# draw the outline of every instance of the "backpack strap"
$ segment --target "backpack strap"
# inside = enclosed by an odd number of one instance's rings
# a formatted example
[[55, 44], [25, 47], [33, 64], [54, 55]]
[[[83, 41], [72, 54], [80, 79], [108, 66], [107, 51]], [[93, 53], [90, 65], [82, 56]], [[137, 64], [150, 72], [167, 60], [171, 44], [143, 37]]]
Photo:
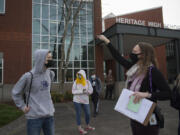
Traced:
[[31, 74], [31, 81], [30, 82], [28, 95], [26, 105], [28, 107], [30, 95], [31, 91], [32, 83], [33, 76], [32, 72], [28, 72]]
[[152, 70], [153, 66], [150, 66], [149, 73], [149, 77], [150, 89], [150, 90], [152, 94]]

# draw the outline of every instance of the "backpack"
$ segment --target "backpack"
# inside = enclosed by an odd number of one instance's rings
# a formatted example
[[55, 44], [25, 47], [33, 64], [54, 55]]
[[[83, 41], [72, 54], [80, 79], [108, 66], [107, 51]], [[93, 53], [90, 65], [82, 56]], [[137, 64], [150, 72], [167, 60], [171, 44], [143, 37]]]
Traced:
[[170, 103], [171, 107], [176, 108], [174, 109], [180, 110], [180, 88], [179, 88], [176, 86], [174, 86], [173, 91], [172, 89]]

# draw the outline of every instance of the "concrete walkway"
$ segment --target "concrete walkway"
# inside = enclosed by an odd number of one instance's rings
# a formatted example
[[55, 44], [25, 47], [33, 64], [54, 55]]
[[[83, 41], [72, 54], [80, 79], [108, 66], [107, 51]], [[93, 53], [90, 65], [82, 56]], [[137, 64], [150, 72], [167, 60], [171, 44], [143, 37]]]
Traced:
[[[100, 102], [100, 111], [99, 115], [95, 118], [91, 117], [91, 125], [95, 126], [96, 130], [94, 131], [89, 132], [88, 135], [131, 135], [131, 130], [129, 124], [129, 119], [117, 112], [113, 109], [116, 103], [116, 101], [114, 101], [104, 100]], [[64, 103], [56, 104], [55, 106], [56, 110], [55, 117], [55, 129], [56, 135], [79, 135], [76, 124], [75, 119], [75, 113], [72, 101], [68, 103]], [[160, 130], [160, 135], [177, 135], [178, 117], [178, 112], [169, 106], [169, 102], [167, 101], [162, 101], [164, 102], [159, 102], [159, 104], [163, 111], [165, 116], [165, 128]], [[8, 125], [2, 128], [0, 128], [0, 135], [26, 135], [26, 121], [23, 115], [22, 117]], [[82, 117], [82, 122], [84, 126], [84, 117]]]

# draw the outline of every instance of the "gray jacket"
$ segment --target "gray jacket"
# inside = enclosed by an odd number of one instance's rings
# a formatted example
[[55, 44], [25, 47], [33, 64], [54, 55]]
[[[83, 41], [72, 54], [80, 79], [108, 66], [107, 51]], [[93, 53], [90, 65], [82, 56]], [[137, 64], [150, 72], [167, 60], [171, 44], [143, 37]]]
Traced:
[[[34, 60], [35, 58], [35, 64], [32, 70], [30, 71], [33, 73], [33, 77], [31, 91], [30, 95], [29, 102], [30, 111], [27, 113], [25, 115], [27, 119], [32, 119], [44, 117], [49, 116], [53, 116], [55, 111], [53, 103], [51, 97], [50, 92], [51, 82], [54, 78], [54, 72], [49, 70], [50, 69], [45, 69], [44, 64], [46, 59], [47, 53], [48, 55], [48, 50], [42, 49], [41, 50], [37, 50], [35, 53]], [[27, 73], [24, 74], [15, 85], [12, 90], [12, 97], [17, 107], [19, 107], [22, 111], [26, 105], [24, 102], [22, 95], [24, 92], [27, 98], [28, 94], [31, 78], [31, 74], [27, 72]]]

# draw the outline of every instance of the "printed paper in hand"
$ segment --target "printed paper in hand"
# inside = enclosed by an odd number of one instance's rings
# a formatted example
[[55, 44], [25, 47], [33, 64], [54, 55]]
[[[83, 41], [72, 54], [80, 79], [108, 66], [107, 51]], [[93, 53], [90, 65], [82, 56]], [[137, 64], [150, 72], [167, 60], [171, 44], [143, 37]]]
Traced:
[[137, 113], [139, 111], [141, 103], [141, 100], [137, 103], [132, 102], [134, 101], [134, 96], [130, 96], [129, 101], [127, 107], [128, 110], [132, 111]]

